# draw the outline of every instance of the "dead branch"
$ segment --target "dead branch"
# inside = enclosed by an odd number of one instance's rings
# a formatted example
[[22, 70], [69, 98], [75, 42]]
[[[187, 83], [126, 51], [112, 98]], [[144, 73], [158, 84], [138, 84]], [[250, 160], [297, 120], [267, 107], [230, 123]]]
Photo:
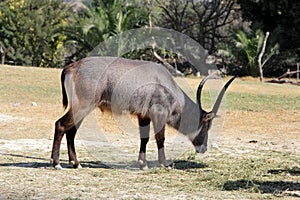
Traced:
[[167, 62], [153, 49], [153, 53], [156, 58], [171, 72], [174, 76], [182, 76], [183, 78], [184, 74], [177, 70], [173, 68], [173, 66]]
[[268, 81], [266, 82], [273, 83], [283, 84], [288, 83], [294, 85], [300, 86], [300, 82], [299, 81], [295, 81], [284, 79], [283, 78], [296, 74], [299, 74], [300, 72], [300, 70], [296, 70], [298, 71], [288, 71], [286, 72], [282, 75], [278, 77]]
[[282, 75], [278, 77], [279, 80], [285, 77], [290, 76], [295, 74], [300, 73], [300, 69], [299, 71], [288, 71]]

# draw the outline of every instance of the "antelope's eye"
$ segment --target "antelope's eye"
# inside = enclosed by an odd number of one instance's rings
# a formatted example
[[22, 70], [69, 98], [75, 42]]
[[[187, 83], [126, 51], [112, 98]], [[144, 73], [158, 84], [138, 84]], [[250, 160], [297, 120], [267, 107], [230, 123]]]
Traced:
[[215, 116], [215, 114], [213, 113], [210, 113], [206, 114], [203, 120], [206, 122], [213, 119]]

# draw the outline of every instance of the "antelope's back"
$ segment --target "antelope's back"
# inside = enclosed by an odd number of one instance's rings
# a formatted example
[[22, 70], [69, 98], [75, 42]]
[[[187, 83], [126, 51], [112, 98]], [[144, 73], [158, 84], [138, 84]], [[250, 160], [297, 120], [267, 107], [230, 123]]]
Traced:
[[159, 64], [153, 62], [134, 60], [112, 57], [89, 57], [83, 59], [73, 66], [71, 71], [72, 71], [77, 97], [78, 97], [90, 104], [96, 103], [99, 106], [107, 107], [115, 112], [121, 112], [124, 110], [129, 110], [136, 113], [145, 114], [151, 105], [156, 104], [160, 104], [167, 107], [172, 110], [174, 106], [178, 106], [184, 99], [182, 92], [173, 79], [172, 76], [166, 68]]

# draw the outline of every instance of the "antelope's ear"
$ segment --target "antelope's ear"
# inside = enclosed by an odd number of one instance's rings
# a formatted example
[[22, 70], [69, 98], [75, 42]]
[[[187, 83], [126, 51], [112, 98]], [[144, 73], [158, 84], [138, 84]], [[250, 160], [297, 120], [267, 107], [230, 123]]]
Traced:
[[215, 113], [211, 112], [209, 113], [207, 113], [204, 118], [203, 120], [206, 122], [211, 120], [215, 118], [216, 117]]

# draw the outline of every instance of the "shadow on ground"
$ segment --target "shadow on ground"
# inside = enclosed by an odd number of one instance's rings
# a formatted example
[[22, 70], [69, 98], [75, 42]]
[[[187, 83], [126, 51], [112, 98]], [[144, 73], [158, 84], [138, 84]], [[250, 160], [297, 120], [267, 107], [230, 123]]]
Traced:
[[268, 170], [268, 173], [274, 174], [287, 173], [288, 173], [293, 176], [300, 176], [300, 168], [298, 167], [293, 167], [289, 169], [272, 169]]
[[0, 155], [8, 157], [12, 157], [15, 158], [11, 160], [14, 160], [16, 158], [28, 159], [33, 160], [39, 160], [35, 162], [36, 161], [18, 162], [14, 162], [14, 161], [6, 163], [0, 163], [0, 167], [11, 166], [17, 167], [34, 168], [38, 168], [49, 167], [49, 163], [43, 162], [41, 161], [50, 161], [49, 159], [32, 156], [27, 156], [16, 154], [2, 153]]
[[[52, 168], [52, 165], [49, 158], [44, 158], [32, 156], [27, 156], [16, 154], [11, 154], [5, 153], [7, 154], [0, 154], [1, 155], [9, 157], [20, 158], [26, 159], [30, 159], [31, 161], [17, 162], [14, 161], [6, 163], [0, 163], [0, 167], [4, 167], [9, 166], [15, 167], [34, 168]], [[95, 161], [96, 162], [91, 161], [93, 162], [83, 162], [81, 163], [82, 167], [89, 168], [113, 168], [106, 165], [104, 163]], [[72, 168], [72, 167], [68, 162], [67, 160], [60, 160], [63, 168]], [[33, 160], [38, 160], [36, 161], [32, 161]]]
[[197, 162], [186, 160], [175, 160], [173, 163], [172, 168], [176, 169], [181, 170], [191, 169], [204, 168], [208, 167], [208, 165], [204, 163]]
[[[300, 191], [300, 184], [299, 182], [279, 181], [266, 181], [250, 180], [243, 179], [239, 180], [233, 181], [228, 181], [223, 185], [223, 189], [230, 191], [230, 190], [234, 190], [247, 189], [256, 188], [262, 193], [266, 193], [279, 194], [285, 191]], [[300, 197], [300, 195], [295, 193], [291, 196]]]
[[[4, 156], [18, 158], [22, 158], [22, 160], [30, 159], [30, 161], [18, 162], [14, 161], [5, 163], [0, 163], [0, 167], [5, 167], [10, 166], [14, 167], [35, 168], [52, 168], [52, 164], [50, 164], [50, 160], [51, 159], [32, 156], [27, 156], [16, 154], [0, 154]], [[114, 169], [139, 169], [137, 162], [137, 161], [126, 162], [124, 163], [119, 162], [108, 163], [104, 163], [100, 161], [81, 161], [80, 163], [83, 168], [91, 168]], [[170, 166], [174, 169], [181, 170], [191, 169], [204, 168], [208, 167], [208, 165], [203, 163], [186, 160], [174, 160]], [[72, 167], [68, 162], [67, 160], [60, 160], [63, 168], [72, 168]], [[156, 161], [147, 161], [149, 168], [154, 168], [158, 166], [158, 162]]]

